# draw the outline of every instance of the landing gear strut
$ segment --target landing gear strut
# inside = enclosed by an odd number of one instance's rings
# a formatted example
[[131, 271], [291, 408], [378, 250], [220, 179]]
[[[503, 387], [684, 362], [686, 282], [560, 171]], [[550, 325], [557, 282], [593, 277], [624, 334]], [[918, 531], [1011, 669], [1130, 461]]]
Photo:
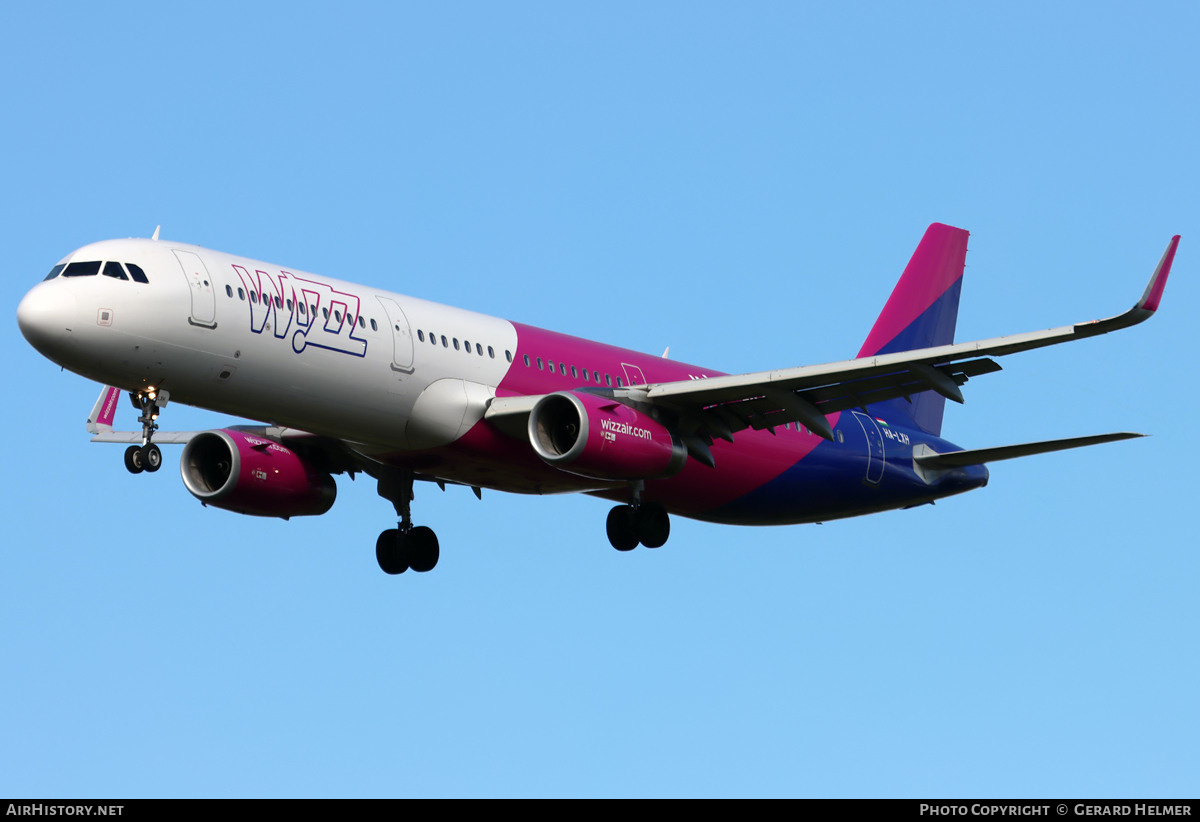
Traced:
[[160, 448], [151, 442], [154, 431], [158, 429], [157, 420], [160, 408], [165, 407], [170, 393], [149, 388], [145, 391], [131, 392], [130, 397], [135, 406], [140, 412], [139, 420], [142, 424], [142, 438], [143, 442], [142, 446], [131, 445], [125, 452], [125, 466], [130, 473], [155, 472], [162, 466], [162, 456]]
[[376, 556], [381, 570], [392, 575], [399, 574], [411, 568], [414, 572], [428, 572], [435, 567], [440, 556], [440, 548], [436, 535], [432, 529], [424, 526], [413, 526], [411, 519], [411, 502], [413, 498], [413, 473], [404, 469], [382, 475], [379, 480], [378, 494], [392, 502], [400, 520], [398, 528], [385, 530], [377, 537]]
[[611, 545], [619, 551], [629, 551], [641, 544], [649, 548], [657, 548], [666, 543], [670, 533], [670, 522], [668, 513], [661, 504], [653, 502], [642, 502], [641, 497], [643, 485], [641, 481], [631, 484], [631, 502], [627, 505], [619, 505], [610, 510], [606, 524], [607, 535]]

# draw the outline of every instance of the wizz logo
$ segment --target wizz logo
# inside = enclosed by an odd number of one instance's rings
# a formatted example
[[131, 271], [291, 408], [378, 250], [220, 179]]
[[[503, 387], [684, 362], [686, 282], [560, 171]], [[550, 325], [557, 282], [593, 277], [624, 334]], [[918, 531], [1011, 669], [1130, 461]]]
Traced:
[[293, 350], [298, 353], [311, 346], [364, 357], [368, 342], [359, 335], [360, 298], [353, 294], [336, 290], [327, 284], [302, 278], [283, 270], [277, 274], [255, 269], [252, 275], [245, 267], [234, 264], [233, 268], [246, 289], [250, 311], [250, 329], [258, 335], [269, 329], [276, 339], [290, 339]]

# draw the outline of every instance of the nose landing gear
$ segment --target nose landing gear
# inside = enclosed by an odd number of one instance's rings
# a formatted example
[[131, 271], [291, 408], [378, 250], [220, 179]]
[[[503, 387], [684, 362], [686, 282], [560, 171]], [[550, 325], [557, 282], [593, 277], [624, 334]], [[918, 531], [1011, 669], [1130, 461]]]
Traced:
[[140, 412], [139, 420], [142, 424], [142, 434], [143, 444], [139, 446], [133, 445], [126, 449], [124, 459], [127, 470], [134, 474], [144, 471], [153, 473], [161, 467], [162, 457], [160, 448], [151, 442], [154, 431], [158, 429], [157, 420], [160, 413], [158, 409], [165, 407], [169, 398], [169, 391], [156, 391], [153, 387], [129, 395], [134, 405]]

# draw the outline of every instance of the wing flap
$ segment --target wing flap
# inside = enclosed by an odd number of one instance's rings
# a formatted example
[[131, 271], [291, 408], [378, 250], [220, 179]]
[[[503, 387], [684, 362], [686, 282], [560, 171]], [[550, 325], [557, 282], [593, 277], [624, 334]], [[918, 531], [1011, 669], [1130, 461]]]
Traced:
[[[800, 423], [829, 440], [833, 435], [824, 416], [853, 408], [860, 408], [885, 400], [911, 396], [925, 390], [937, 390], [944, 395], [953, 393], [948, 386], [961, 386], [971, 377], [1000, 370], [1000, 365], [987, 357], [940, 367], [925, 366], [900, 370], [888, 369], [870, 377], [841, 381], [822, 380], [810, 387], [794, 391], [781, 390], [771, 385], [765, 387], [765, 393], [756, 397], [743, 397], [702, 407], [698, 422], [713, 435], [725, 437], [713, 430], [716, 416], [720, 421], [718, 430], [731, 433], [748, 428], [762, 429], [781, 426], [787, 423]], [[690, 403], [673, 398], [656, 402], [687, 416]]]

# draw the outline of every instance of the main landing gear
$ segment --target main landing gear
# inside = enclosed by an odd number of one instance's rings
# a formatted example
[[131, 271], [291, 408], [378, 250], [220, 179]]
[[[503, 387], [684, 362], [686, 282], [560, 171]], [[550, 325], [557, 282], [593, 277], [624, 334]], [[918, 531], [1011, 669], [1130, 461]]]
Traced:
[[166, 406], [170, 394], [165, 391], [159, 392], [150, 387], [146, 391], [130, 393], [130, 397], [135, 406], [140, 412], [139, 420], [142, 424], [142, 432], [143, 446], [131, 445], [125, 452], [124, 459], [126, 468], [130, 473], [137, 474], [143, 471], [153, 473], [162, 466], [162, 453], [158, 446], [151, 442], [153, 432], [159, 428], [156, 421], [159, 415], [158, 409]]
[[670, 533], [670, 522], [668, 513], [660, 503], [641, 501], [642, 483], [638, 482], [631, 485], [631, 502], [627, 505], [619, 505], [610, 510], [606, 524], [607, 535], [611, 545], [618, 551], [629, 551], [641, 544], [649, 548], [657, 548], [666, 543]]
[[433, 530], [426, 526], [412, 526], [410, 506], [413, 498], [413, 473], [408, 470], [399, 470], [382, 475], [379, 480], [378, 493], [393, 503], [400, 520], [398, 528], [385, 530], [377, 538], [376, 555], [379, 566], [386, 573], [393, 575], [402, 573], [410, 568], [417, 572], [428, 572], [436, 566], [440, 555], [439, 543]]

